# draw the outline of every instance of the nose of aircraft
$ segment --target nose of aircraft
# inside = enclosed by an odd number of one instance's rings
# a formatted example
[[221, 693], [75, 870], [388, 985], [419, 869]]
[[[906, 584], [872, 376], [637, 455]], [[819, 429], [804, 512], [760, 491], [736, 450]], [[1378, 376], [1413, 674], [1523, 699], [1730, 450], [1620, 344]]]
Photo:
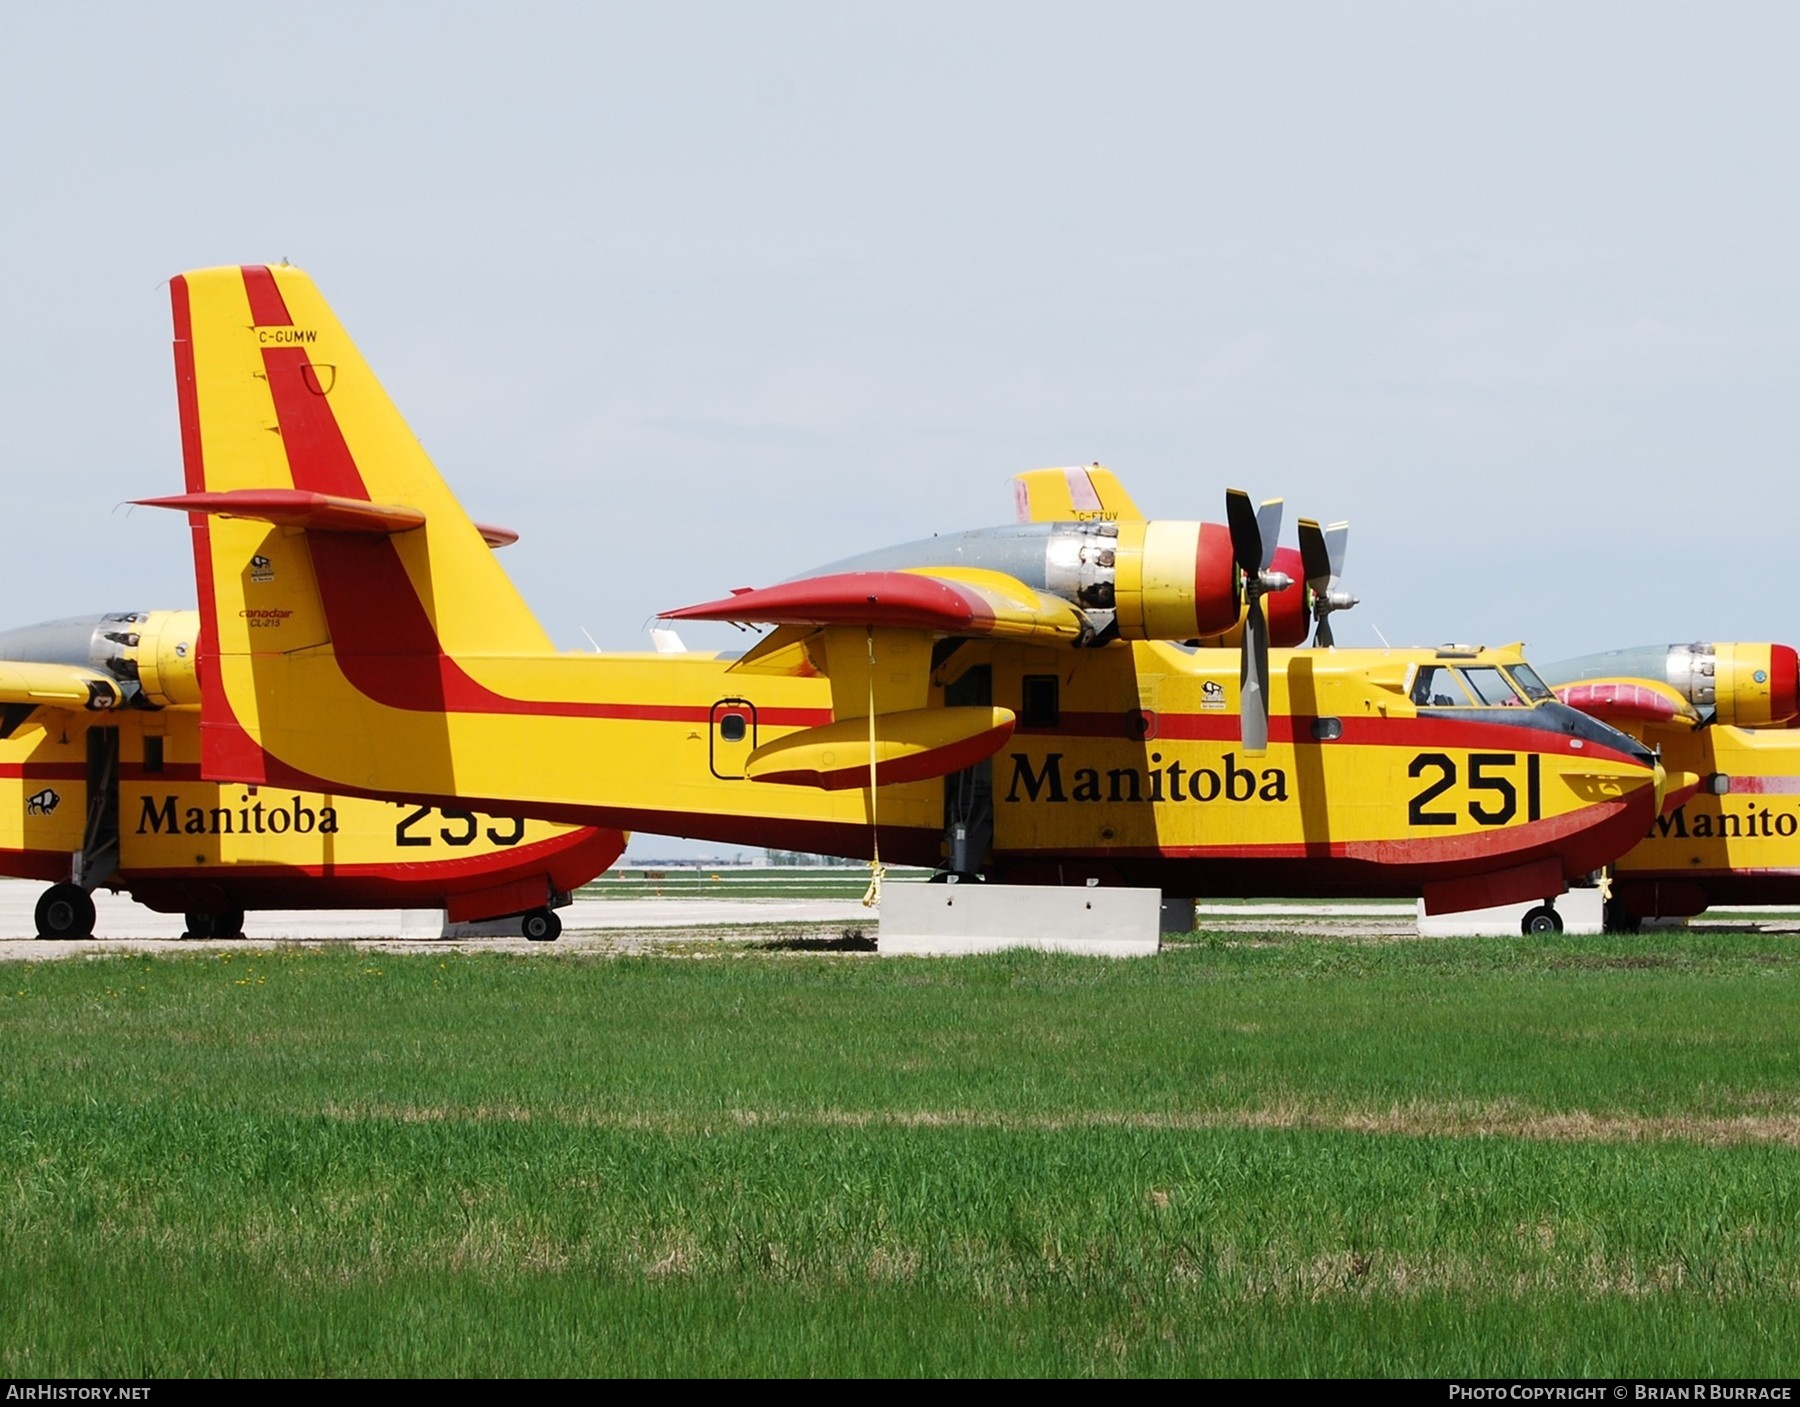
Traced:
[[1558, 701], [1548, 701], [1538, 705], [1538, 710], [1557, 729], [1582, 740], [1595, 743], [1635, 760], [1647, 768], [1656, 768], [1660, 776], [1661, 769], [1654, 751], [1638, 740], [1598, 719]]

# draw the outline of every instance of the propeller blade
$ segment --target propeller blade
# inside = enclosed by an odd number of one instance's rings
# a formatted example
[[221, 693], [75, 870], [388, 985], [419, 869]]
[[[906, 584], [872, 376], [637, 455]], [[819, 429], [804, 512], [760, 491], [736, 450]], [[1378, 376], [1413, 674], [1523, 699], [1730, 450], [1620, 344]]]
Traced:
[[1315, 648], [1324, 648], [1328, 649], [1334, 647], [1334, 637], [1329, 622], [1329, 611], [1319, 614], [1313, 644]]
[[1261, 540], [1262, 552], [1257, 565], [1258, 570], [1266, 571], [1270, 568], [1278, 543], [1283, 510], [1283, 499], [1277, 498], [1264, 501], [1257, 510], [1256, 519]]
[[1226, 495], [1227, 517], [1235, 560], [1239, 569], [1247, 575], [1253, 575], [1262, 568], [1263, 542], [1256, 513], [1251, 504], [1248, 494], [1241, 490], [1228, 489]]
[[1335, 589], [1343, 573], [1348, 531], [1350, 525], [1348, 521], [1339, 521], [1328, 526], [1325, 532], [1325, 541], [1330, 567], [1331, 586]]
[[1306, 585], [1316, 595], [1329, 589], [1334, 572], [1325, 534], [1316, 520], [1304, 517], [1298, 520], [1298, 533]]
[[1266, 751], [1268, 736], [1268, 629], [1260, 594], [1251, 594], [1245, 619], [1240, 670], [1240, 713], [1241, 739], [1247, 755], [1261, 755]]

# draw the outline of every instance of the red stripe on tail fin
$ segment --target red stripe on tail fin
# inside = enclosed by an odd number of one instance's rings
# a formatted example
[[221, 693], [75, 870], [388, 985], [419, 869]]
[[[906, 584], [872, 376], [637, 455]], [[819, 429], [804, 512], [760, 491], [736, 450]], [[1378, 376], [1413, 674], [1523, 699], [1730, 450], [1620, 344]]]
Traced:
[[294, 487], [344, 498], [369, 500], [370, 494], [328, 401], [330, 369], [313, 367], [305, 350], [293, 347], [263, 348], [263, 360]]
[[243, 266], [241, 270], [255, 326], [292, 326], [292, 321], [284, 299], [270, 270], [265, 266]]

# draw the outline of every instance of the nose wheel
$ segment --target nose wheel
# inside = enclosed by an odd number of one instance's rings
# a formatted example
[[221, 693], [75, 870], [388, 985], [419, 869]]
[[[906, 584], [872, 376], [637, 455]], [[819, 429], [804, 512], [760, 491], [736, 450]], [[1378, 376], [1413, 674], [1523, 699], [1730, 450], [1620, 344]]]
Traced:
[[1546, 903], [1530, 909], [1522, 918], [1521, 929], [1524, 936], [1552, 936], [1560, 934], [1565, 930], [1562, 919], [1552, 904]]

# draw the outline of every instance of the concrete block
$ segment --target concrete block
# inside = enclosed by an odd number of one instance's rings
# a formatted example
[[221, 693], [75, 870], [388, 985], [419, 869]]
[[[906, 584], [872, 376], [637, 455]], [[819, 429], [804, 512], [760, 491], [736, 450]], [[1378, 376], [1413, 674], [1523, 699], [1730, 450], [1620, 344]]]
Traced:
[[[1464, 936], [1520, 936], [1523, 917], [1536, 903], [1518, 904], [1432, 916], [1424, 914], [1424, 901], [1419, 900], [1417, 910], [1418, 932], [1425, 937]], [[1572, 890], [1556, 899], [1555, 907], [1563, 921], [1565, 934], [1583, 936], [1603, 933], [1602, 901], [1598, 889]]]
[[417, 909], [403, 909], [399, 911], [399, 936], [404, 939], [438, 939], [445, 936], [445, 910], [441, 908], [421, 908]]
[[956, 955], [1020, 947], [1119, 957], [1149, 955], [1160, 950], [1161, 893], [1152, 889], [1039, 887], [973, 883], [892, 885], [883, 891], [877, 949], [883, 955]]
[[426, 940], [521, 936], [520, 919], [515, 917], [450, 924], [444, 908], [430, 909], [405, 909], [400, 911], [400, 935], [403, 939]]

